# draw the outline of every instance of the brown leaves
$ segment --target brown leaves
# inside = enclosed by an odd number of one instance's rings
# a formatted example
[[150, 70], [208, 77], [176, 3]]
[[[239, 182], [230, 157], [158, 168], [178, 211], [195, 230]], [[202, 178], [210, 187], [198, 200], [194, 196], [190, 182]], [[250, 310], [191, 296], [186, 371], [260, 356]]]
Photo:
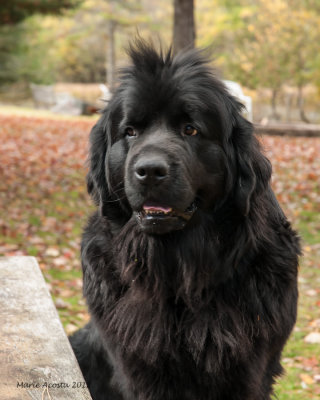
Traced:
[[291, 219], [295, 219], [304, 210], [320, 212], [320, 138], [286, 137], [279, 137], [263, 136], [261, 140], [267, 155], [272, 162], [273, 168], [273, 175], [272, 184], [279, 201], [289, 215]]
[[82, 283], [79, 253], [81, 230], [90, 211], [91, 204], [86, 194], [85, 179], [88, 135], [95, 120], [61, 120], [0, 115], [0, 144], [1, 152], [0, 175], [0, 253], [4, 255], [35, 255], [46, 278], [64, 323], [73, 319], [65, 311], [70, 312], [70, 309], [79, 309], [80, 317], [76, 316], [74, 322], [78, 325], [83, 316], [84, 303], [80, 304]]
[[[1, 155], [0, 173], [2, 177], [0, 184], [1, 194], [0, 200], [2, 207], [10, 212], [10, 223], [5, 217], [5, 213], [1, 218], [0, 232], [7, 237], [17, 238], [17, 236], [23, 236], [27, 238], [34, 236], [41, 226], [41, 232], [72, 230], [72, 225], [61, 225], [61, 215], [65, 210], [65, 199], [64, 194], [71, 192], [72, 196], [67, 199], [67, 205], [74, 204], [74, 209], [69, 211], [75, 218], [83, 216], [83, 211], [79, 213], [76, 200], [80, 197], [84, 200], [86, 196], [84, 177], [86, 173], [85, 163], [87, 151], [87, 137], [93, 122], [89, 121], [66, 120], [60, 121], [37, 118], [0, 116]], [[69, 216], [65, 214], [65, 223]]]

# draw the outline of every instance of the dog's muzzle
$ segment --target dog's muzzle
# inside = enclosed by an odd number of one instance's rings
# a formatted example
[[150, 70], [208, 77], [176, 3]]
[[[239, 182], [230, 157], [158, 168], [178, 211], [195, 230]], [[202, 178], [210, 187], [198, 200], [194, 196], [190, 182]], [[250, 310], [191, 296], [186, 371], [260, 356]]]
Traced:
[[169, 232], [175, 230], [179, 230], [184, 228], [188, 222], [192, 217], [197, 209], [196, 201], [194, 201], [183, 211], [177, 210], [172, 208], [172, 207], [152, 202], [147, 202], [143, 205], [142, 210], [134, 213], [137, 220], [142, 230], [147, 233], [156, 234], [161, 234]]

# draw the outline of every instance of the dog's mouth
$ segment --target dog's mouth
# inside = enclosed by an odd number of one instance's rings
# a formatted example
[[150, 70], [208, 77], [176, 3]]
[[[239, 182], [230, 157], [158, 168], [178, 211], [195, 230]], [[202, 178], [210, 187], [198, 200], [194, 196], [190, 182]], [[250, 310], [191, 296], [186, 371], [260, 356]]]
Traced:
[[173, 217], [177, 217], [187, 221], [192, 217], [197, 208], [195, 200], [182, 212], [177, 210], [176, 210], [171, 207], [160, 205], [149, 203], [144, 204], [142, 211], [139, 212], [139, 215], [144, 218], [150, 219], [159, 218], [163, 219]]
[[148, 233], [154, 233], [159, 234], [164, 233], [175, 230], [183, 229], [188, 221], [191, 219], [197, 209], [197, 204], [195, 199], [184, 211], [177, 210], [167, 205], [160, 204], [155, 202], [147, 202], [142, 206], [142, 210], [135, 213], [142, 230]]

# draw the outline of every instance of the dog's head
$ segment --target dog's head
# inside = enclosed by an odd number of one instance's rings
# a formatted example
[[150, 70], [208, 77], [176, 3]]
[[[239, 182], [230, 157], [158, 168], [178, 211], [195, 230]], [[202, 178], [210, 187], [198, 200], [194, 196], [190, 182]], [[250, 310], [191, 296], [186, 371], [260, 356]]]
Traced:
[[241, 116], [242, 106], [229, 94], [221, 81], [215, 77], [201, 51], [193, 50], [172, 57], [170, 50], [165, 56], [142, 41], [129, 49], [133, 65], [122, 71], [120, 85], [99, 122], [93, 129], [91, 135], [90, 170], [88, 177], [88, 190], [100, 207], [101, 213], [121, 226], [133, 217], [144, 233], [159, 234], [182, 229], [200, 222], [202, 214], [214, 211], [230, 198], [240, 215], [249, 214], [252, 195], [267, 187], [271, 172], [270, 165], [260, 152], [258, 143], [253, 136], [251, 124]]

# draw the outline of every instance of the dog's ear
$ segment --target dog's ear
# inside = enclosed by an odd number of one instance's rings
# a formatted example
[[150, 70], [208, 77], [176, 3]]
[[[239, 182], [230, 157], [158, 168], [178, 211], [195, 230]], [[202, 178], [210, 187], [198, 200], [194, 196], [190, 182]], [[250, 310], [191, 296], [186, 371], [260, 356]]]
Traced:
[[87, 175], [87, 188], [88, 192], [94, 201], [96, 205], [100, 206], [101, 213], [106, 204], [110, 203], [110, 191], [106, 167], [106, 159], [108, 156], [108, 151], [111, 144], [112, 136], [120, 119], [119, 103], [115, 95], [98, 122], [92, 129], [90, 135], [89, 162], [89, 171]]
[[261, 147], [253, 132], [253, 125], [248, 121], [239, 113], [236, 118], [234, 124], [231, 138], [234, 150], [234, 159], [236, 178], [234, 182], [234, 197], [236, 205], [242, 215], [247, 216], [249, 212], [253, 196], [257, 195], [262, 192], [268, 187], [271, 176], [271, 165], [268, 159], [262, 154]]
[[107, 150], [108, 142], [107, 134], [106, 129], [104, 122], [104, 116], [98, 122], [92, 129], [90, 135], [89, 164], [89, 171], [87, 175], [87, 188], [88, 192], [94, 201], [96, 205], [100, 205], [103, 201], [107, 199], [108, 195], [107, 188], [105, 170], [105, 159]]

